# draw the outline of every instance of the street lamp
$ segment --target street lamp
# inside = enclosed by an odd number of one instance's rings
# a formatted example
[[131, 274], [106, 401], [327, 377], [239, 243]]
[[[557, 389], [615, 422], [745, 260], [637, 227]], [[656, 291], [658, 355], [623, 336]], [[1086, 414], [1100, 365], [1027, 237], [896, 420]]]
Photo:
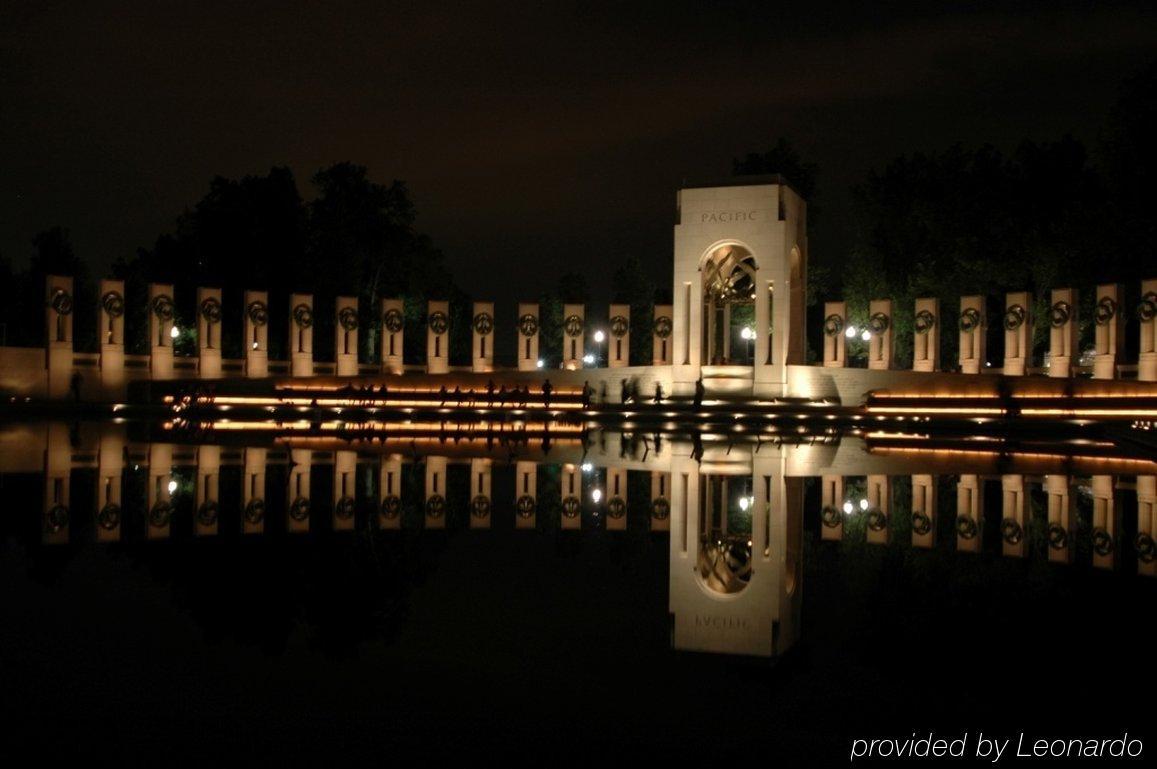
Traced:
[[741, 329], [740, 336], [748, 342], [748, 357], [751, 362], [754, 363], [753, 343], [756, 338], [756, 332], [750, 326], [746, 326]]
[[845, 330], [845, 336], [850, 339], [854, 338], [858, 334], [856, 327], [853, 325], [849, 325]]

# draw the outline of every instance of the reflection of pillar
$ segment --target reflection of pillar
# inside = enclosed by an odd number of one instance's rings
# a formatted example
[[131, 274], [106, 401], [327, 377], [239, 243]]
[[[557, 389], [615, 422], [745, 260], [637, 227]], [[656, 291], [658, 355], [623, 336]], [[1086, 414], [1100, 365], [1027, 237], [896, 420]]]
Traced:
[[404, 305], [402, 299], [383, 299], [381, 303], [382, 320], [381, 355], [382, 373], [401, 374], [404, 370], [403, 342], [404, 326]]
[[889, 540], [891, 520], [891, 506], [892, 498], [890, 477], [886, 475], [868, 475], [866, 479], [866, 493], [868, 504], [866, 528], [866, 542], [873, 544], [886, 544]]
[[400, 455], [393, 454], [381, 458], [379, 470], [379, 482], [378, 525], [380, 529], [388, 529], [395, 530], [401, 528], [402, 516], [401, 504], [402, 484], [401, 480], [402, 464]]
[[1095, 353], [1093, 366], [1095, 379], [1114, 379], [1117, 375], [1116, 365], [1123, 358], [1124, 346], [1124, 325], [1125, 313], [1121, 303], [1124, 296], [1121, 286], [1114, 284], [1098, 285], [1097, 292], [1097, 303], [1094, 309], [1095, 329]]
[[[247, 447], [244, 451], [242, 483], [242, 509], [241, 530], [243, 534], [255, 534], [263, 532], [266, 512], [266, 481], [267, 449]], [[294, 497], [290, 496], [288, 501], [292, 504]]]
[[961, 475], [957, 484], [957, 501], [956, 542], [958, 551], [976, 553], [980, 551], [983, 520], [983, 482], [979, 475]]
[[1138, 314], [1140, 322], [1140, 341], [1138, 367], [1138, 380], [1143, 381], [1157, 381], [1157, 279], [1142, 280], [1141, 286], [1142, 300], [1138, 310]]
[[291, 365], [290, 370], [292, 377], [310, 377], [314, 375], [314, 349], [313, 345], [314, 303], [312, 294], [292, 294], [290, 298], [289, 343]]
[[845, 330], [848, 325], [846, 302], [825, 302], [824, 307], [825, 318], [822, 365], [826, 367], [844, 367], [846, 363], [846, 338]]
[[671, 337], [673, 329], [673, 309], [671, 305], [654, 305], [652, 365], [671, 365], [672, 361], [671, 346]]
[[536, 525], [537, 499], [537, 466], [536, 462], [516, 461], [515, 478], [516, 489], [515, 498], [515, 524], [517, 529], [534, 529]]
[[68, 396], [74, 370], [73, 315], [74, 304], [73, 279], [67, 276], [46, 276], [46, 337], [47, 357], [46, 362], [49, 398], [60, 399]]
[[494, 370], [494, 346], [493, 342], [494, 320], [494, 304], [490, 302], [475, 302], [473, 306], [472, 327], [472, 370], [476, 372], [489, 372]]
[[1109, 475], [1094, 475], [1091, 480], [1093, 503], [1092, 523], [1093, 531], [1093, 567], [1112, 570], [1115, 566], [1119, 531], [1114, 491], [1114, 477]]
[[164, 285], [152, 283], [148, 285], [149, 307], [150, 369], [152, 379], [159, 380], [173, 379], [174, 374], [174, 357], [172, 333], [174, 326], [175, 310], [172, 285]]
[[197, 291], [197, 331], [199, 363], [198, 368], [200, 377], [204, 379], [219, 379], [222, 375], [221, 327], [222, 314], [222, 289], [199, 287]]
[[582, 482], [579, 466], [572, 464], [563, 464], [560, 469], [561, 523], [561, 528], [565, 530], [577, 529], [581, 528], [582, 493]]
[[67, 425], [51, 422], [47, 427], [44, 466], [44, 477], [45, 489], [42, 516], [42, 543], [47, 544], [64, 544], [68, 542], [71, 517], [70, 492], [70, 481], [72, 462], [72, 449]]
[[1005, 330], [1005, 349], [1003, 374], [1008, 375], [1023, 376], [1031, 363], [1033, 338], [1032, 295], [1026, 292], [1014, 292], [1006, 294], [1006, 307], [1003, 323]]
[[1078, 298], [1076, 289], [1066, 288], [1051, 291], [1051, 304], [1049, 317], [1050, 329], [1049, 340], [1050, 362], [1048, 375], [1053, 378], [1067, 378], [1073, 375], [1073, 367], [1079, 363], [1078, 334]]
[[332, 526], [335, 531], [353, 531], [355, 524], [357, 455], [356, 451], [339, 450], [334, 452], [333, 479], [333, 497]]
[[[1138, 534], [1134, 545], [1138, 557], [1137, 566], [1139, 574], [1147, 576], [1157, 576], [1157, 554], [1153, 550], [1153, 541], [1157, 536], [1157, 476], [1139, 476], [1136, 480], [1136, 490], [1138, 506], [1137, 530]], [[1144, 554], [1147, 549], [1148, 555]]]
[[630, 344], [630, 304], [611, 304], [609, 310], [609, 332], [607, 336], [607, 365], [611, 368], [625, 367], [630, 365], [630, 356], [629, 352]]
[[628, 474], [626, 468], [610, 467], [607, 469], [606, 504], [606, 528], [610, 531], [625, 531], [627, 527], [628, 491]]
[[651, 471], [651, 502], [650, 525], [652, 531], [668, 531], [670, 524], [670, 512], [671, 508], [670, 493], [670, 487], [671, 477], [670, 473], [662, 471]]
[[962, 296], [960, 301], [961, 311], [959, 323], [959, 359], [961, 372], [967, 374], [979, 374], [986, 366], [986, 315], [985, 300], [983, 296]]
[[911, 501], [912, 546], [923, 548], [933, 548], [935, 541], [937, 514], [937, 492], [936, 477], [932, 475], [911, 475], [912, 490]]
[[1071, 494], [1071, 481], [1067, 475], [1053, 474], [1045, 477], [1044, 487], [1048, 501], [1048, 527], [1047, 536], [1049, 561], [1068, 563], [1071, 559], [1072, 549], [1070, 540], [1073, 532], [1073, 506], [1074, 500]]
[[869, 341], [868, 362], [869, 369], [886, 370], [893, 368], [893, 340], [894, 326], [891, 300], [871, 300], [869, 304], [869, 311], [868, 330], [872, 333]]
[[204, 444], [197, 447], [197, 468], [194, 504], [194, 534], [198, 536], [218, 534], [219, 501], [220, 457], [221, 451], [220, 446]]
[[731, 338], [732, 334], [731, 323], [732, 307], [730, 302], [725, 302], [723, 308], [722, 332], [723, 350], [722, 352], [723, 362], [727, 363], [731, 361]]
[[1030, 518], [1029, 497], [1027, 493], [1024, 476], [1019, 474], [1007, 474], [1002, 476], [1002, 520], [1001, 524], [1002, 554], [1006, 556], [1025, 557], [1028, 553], [1028, 531]]
[[287, 531], [294, 533], [309, 531], [312, 502], [311, 497], [311, 477], [312, 451], [305, 449], [290, 449], [290, 466], [288, 476], [288, 489], [287, 498], [289, 505], [287, 512]]
[[244, 297], [245, 304], [244, 321], [244, 330], [246, 365], [246, 376], [250, 378], [263, 378], [268, 376], [268, 297], [265, 291], [246, 291]]
[[101, 392], [105, 398], [122, 398], [126, 392], [125, 365], [125, 315], [124, 282], [120, 280], [105, 280], [100, 281], [100, 298], [98, 310], [98, 332], [100, 348], [100, 362]]
[[335, 304], [335, 372], [337, 376], [355, 376], [359, 373], [358, 366], [358, 329], [359, 323], [357, 301], [357, 297], [337, 297]]
[[95, 529], [97, 542], [120, 541], [123, 517], [122, 489], [126, 443], [124, 426], [107, 423], [101, 426], [101, 434], [97, 462], [96, 524]]
[[570, 370], [579, 369], [583, 367], [585, 318], [584, 305], [580, 304], [564, 304], [563, 315], [563, 367]]
[[821, 479], [821, 540], [837, 541], [842, 540], [844, 529], [843, 505], [845, 500], [845, 485], [843, 476], [833, 475], [823, 475]]
[[449, 303], [445, 301], [430, 301], [428, 305], [427, 328], [427, 372], [431, 374], [443, 374], [449, 372]]
[[491, 460], [487, 458], [473, 458], [470, 463], [470, 486], [471, 490], [470, 505], [470, 528], [490, 528], [491, 520], [492, 497], [491, 492]]
[[446, 498], [447, 482], [447, 457], [426, 457], [425, 468], [425, 489], [424, 502], [425, 516], [424, 521], [426, 529], [444, 529], [446, 524], [445, 520], [447, 508]]
[[518, 311], [519, 315], [517, 327], [517, 358], [519, 371], [536, 371], [539, 354], [539, 309], [537, 303], [520, 303]]
[[171, 521], [173, 513], [172, 496], [169, 485], [173, 479], [172, 470], [172, 458], [173, 448], [172, 444], [154, 444], [149, 445], [148, 456], [147, 511], [146, 534], [147, 539], [164, 539], [169, 537], [171, 532]]
[[940, 358], [939, 350], [940, 310], [939, 298], [917, 298], [915, 304], [913, 350], [913, 370], [920, 372], [933, 372], [938, 370]]

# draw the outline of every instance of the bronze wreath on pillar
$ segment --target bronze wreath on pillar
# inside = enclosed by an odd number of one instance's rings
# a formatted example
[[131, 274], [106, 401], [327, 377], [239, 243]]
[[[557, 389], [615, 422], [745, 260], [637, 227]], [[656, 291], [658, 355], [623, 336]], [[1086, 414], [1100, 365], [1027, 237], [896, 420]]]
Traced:
[[1055, 550], [1062, 550], [1067, 546], [1068, 538], [1068, 531], [1058, 523], [1053, 522], [1048, 525], [1047, 536], [1049, 547]]
[[120, 293], [114, 290], [106, 292], [101, 299], [101, 305], [105, 313], [112, 318], [119, 318], [124, 315], [125, 307], [124, 298]]
[[1023, 326], [1027, 317], [1027, 313], [1024, 307], [1019, 304], [1013, 304], [1006, 309], [1003, 320], [1004, 328], [1009, 331], [1013, 331], [1018, 329]]
[[151, 306], [152, 312], [159, 320], [167, 322], [173, 319], [174, 315], [174, 306], [173, 299], [166, 294], [159, 294], [152, 299]]
[[1108, 296], [1103, 296], [1099, 300], [1094, 310], [1094, 316], [1096, 325], [1101, 326], [1107, 325], [1116, 317], [1118, 309], [1116, 301], [1112, 298]]
[[490, 334], [493, 329], [493, 317], [488, 313], [482, 312], [475, 315], [473, 319], [473, 329], [480, 335], [485, 336]]
[[440, 335], [446, 332], [448, 328], [448, 319], [445, 313], [441, 311], [435, 311], [429, 315], [428, 323], [430, 328], [435, 334]]
[[71, 314], [74, 304], [72, 296], [67, 290], [58, 287], [53, 289], [49, 303], [53, 310], [58, 314], [64, 316]]
[[313, 312], [311, 307], [305, 303], [301, 303], [294, 307], [292, 315], [294, 322], [300, 329], [307, 329], [311, 328], [314, 322]]
[[1140, 303], [1137, 310], [1138, 318], [1142, 321], [1147, 322], [1153, 320], [1157, 315], [1157, 293], [1150, 292], [1145, 294]]
[[918, 510], [912, 512], [912, 530], [914, 534], [921, 536], [927, 535], [932, 530], [932, 522], [930, 517], [922, 511]]
[[357, 330], [358, 326], [358, 322], [357, 309], [347, 306], [341, 309], [338, 314], [338, 322], [342, 329], [347, 332], [352, 332]]
[[264, 302], [259, 300], [255, 300], [248, 305], [246, 311], [248, 318], [253, 325], [259, 327], [265, 326], [268, 321], [268, 309]]
[[216, 324], [221, 321], [222, 313], [222, 306], [220, 301], [214, 296], [209, 296], [202, 300], [199, 307], [199, 312], [202, 318], [210, 325]]
[[534, 496], [524, 494], [519, 497], [516, 504], [517, 515], [521, 518], [529, 518], [534, 513], [536, 504]]
[[1092, 540], [1094, 552], [1101, 556], [1107, 556], [1113, 552], [1115, 546], [1113, 536], [1103, 527], [1095, 527], [1092, 533]]
[[121, 518], [121, 507], [115, 503], [109, 502], [102, 507], [98, 512], [96, 517], [97, 523], [102, 529], [109, 530], [114, 530], [119, 526]]
[[827, 505], [822, 508], [821, 513], [821, 520], [823, 525], [828, 528], [837, 528], [842, 522], [841, 512], [836, 506]]
[[868, 324], [871, 331], [874, 335], [882, 334], [888, 330], [890, 326], [890, 320], [889, 316], [881, 312], [877, 312], [870, 316]]
[[171, 502], [164, 500], [159, 500], [153, 506], [149, 512], [148, 519], [150, 525], [155, 528], [163, 528], [169, 524], [172, 518], [173, 508]]
[[578, 315], [572, 314], [565, 319], [564, 324], [564, 329], [567, 335], [571, 337], [579, 337], [583, 332], [583, 319]]
[[572, 495], [564, 498], [562, 502], [562, 512], [564, 517], [572, 519], [579, 515], [581, 504], [578, 498]]
[[392, 520], [397, 519], [400, 514], [401, 508], [401, 499], [396, 495], [387, 495], [381, 501], [380, 509], [382, 517], [388, 520]]
[[1050, 309], [1050, 326], [1054, 328], [1060, 328], [1070, 321], [1072, 313], [1072, 309], [1070, 304], [1062, 300], [1054, 303]]
[[1003, 541], [1011, 545], [1017, 545], [1023, 540], [1024, 530], [1020, 523], [1015, 518], [1004, 518], [1001, 523], [1000, 531]]
[[825, 319], [823, 326], [824, 334], [828, 337], [836, 337], [844, 330], [844, 319], [839, 315], [834, 313], [829, 315]]
[[304, 521], [310, 516], [311, 504], [309, 498], [299, 496], [293, 502], [290, 508], [289, 513], [290, 518], [299, 523]]
[[957, 515], [955, 526], [958, 535], [961, 539], [970, 540], [976, 537], [979, 529], [976, 521], [970, 515]]
[[69, 525], [70, 515], [68, 507], [62, 504], [54, 504], [46, 511], [44, 521], [46, 531], [50, 533], [57, 533]]
[[879, 507], [873, 507], [867, 511], [866, 525], [869, 529], [876, 532], [882, 531], [886, 529], [888, 524], [888, 515], [883, 512]]
[[427, 498], [425, 509], [427, 516], [435, 519], [440, 518], [444, 515], [445, 509], [445, 500], [441, 495], [435, 494]]
[[383, 318], [383, 324], [387, 331], [391, 333], [398, 333], [404, 328], [404, 318], [401, 312], [395, 308], [391, 308], [384, 313]]
[[527, 313], [520, 317], [518, 325], [520, 333], [526, 337], [533, 337], [538, 331], [539, 326], [537, 317], [533, 314]]
[[660, 316], [654, 320], [654, 334], [661, 339], [667, 339], [672, 332], [673, 326], [671, 318], [667, 316]]
[[620, 519], [626, 514], [626, 503], [620, 496], [613, 496], [608, 501], [608, 516], [613, 519]]
[[610, 324], [611, 334], [617, 338], [622, 338], [629, 332], [629, 322], [627, 318], [621, 315], [617, 315], [611, 318]]
[[959, 323], [959, 327], [962, 332], [971, 333], [981, 325], [981, 316], [979, 311], [975, 308], [968, 307], [962, 311]]
[[265, 515], [265, 504], [263, 499], [254, 497], [246, 505], [244, 511], [244, 517], [246, 522], [251, 525], [257, 525], [263, 522]]
[[919, 335], [925, 335], [929, 333], [936, 324], [936, 317], [932, 312], [926, 309], [923, 309], [916, 313], [914, 323], [914, 330]]
[[348, 520], [353, 517], [356, 507], [356, 503], [354, 498], [346, 494], [339, 498], [335, 504], [334, 513], [337, 518], [341, 520]]
[[198, 524], [208, 527], [215, 525], [218, 519], [218, 505], [216, 501], [212, 500], [207, 500], [198, 508], [197, 515]]
[[471, 515], [475, 518], [480, 519], [484, 519], [488, 517], [491, 509], [491, 505], [489, 497], [482, 495], [476, 495], [471, 501]]
[[1138, 559], [1144, 563], [1152, 563], [1157, 557], [1157, 546], [1150, 534], [1143, 532], [1139, 532], [1135, 538], [1134, 544]]

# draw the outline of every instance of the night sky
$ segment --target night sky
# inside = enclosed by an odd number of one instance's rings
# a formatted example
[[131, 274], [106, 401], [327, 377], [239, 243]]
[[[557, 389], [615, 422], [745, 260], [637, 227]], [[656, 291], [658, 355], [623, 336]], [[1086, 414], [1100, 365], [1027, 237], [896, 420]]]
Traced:
[[[1011, 149], [1021, 138], [1054, 139], [1068, 133], [1094, 143], [1121, 81], [1157, 54], [1157, 19], [1148, 3], [1004, 3], [969, 3], [966, 9], [823, 9], [821, 4], [667, 2], [650, 6], [510, 2], [436, 7], [436, 3], [315, 3], [11, 2], [0, 4], [0, 253], [23, 264], [34, 232], [58, 223], [71, 229], [77, 251], [100, 271], [171, 228], [175, 217], [204, 194], [212, 175], [264, 174], [274, 164], [291, 166], [305, 195], [314, 170], [342, 159], [367, 165], [376, 180], [405, 179], [419, 206], [419, 224], [446, 253], [458, 281], [477, 297], [511, 301], [536, 294], [572, 263], [587, 274], [597, 297], [604, 300], [617, 258], [634, 251], [669, 282], [674, 193], [684, 179], [701, 182], [727, 178], [733, 158], [787, 137], [819, 168], [821, 226], [812, 244], [812, 260], [833, 263], [849, 246], [849, 188], [899, 153], [940, 150], [957, 141]], [[527, 266], [526, 282], [510, 281], [505, 267]]]

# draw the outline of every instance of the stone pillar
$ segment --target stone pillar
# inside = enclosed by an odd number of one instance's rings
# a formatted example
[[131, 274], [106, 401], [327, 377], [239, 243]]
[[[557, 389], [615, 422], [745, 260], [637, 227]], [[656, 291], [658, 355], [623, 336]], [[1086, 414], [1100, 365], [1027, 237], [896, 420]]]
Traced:
[[1157, 576], [1157, 552], [1154, 548], [1154, 540], [1157, 536], [1157, 476], [1150, 475], [1144, 476], [1138, 475], [1136, 481], [1136, 490], [1138, 506], [1137, 519], [1137, 536], [1134, 543], [1134, 547], [1137, 553], [1137, 563], [1138, 573], [1145, 576]]
[[357, 466], [357, 451], [339, 450], [334, 452], [333, 479], [333, 495], [332, 526], [334, 531], [352, 531], [355, 527]]
[[1051, 304], [1049, 317], [1050, 329], [1050, 363], [1048, 375], [1053, 378], [1068, 378], [1072, 376], [1080, 357], [1078, 331], [1078, 292], [1074, 289], [1053, 289], [1051, 296]]
[[1045, 477], [1044, 486], [1048, 501], [1048, 529], [1047, 533], [1048, 551], [1048, 561], [1053, 562], [1070, 563], [1073, 549], [1071, 541], [1075, 516], [1073, 508], [1074, 502], [1071, 493], [1071, 480], [1067, 475], [1053, 474]]
[[426, 458], [425, 468], [424, 523], [426, 529], [445, 529], [447, 505], [445, 496], [446, 492], [447, 458], [431, 456]]
[[153, 444], [149, 446], [148, 457], [147, 508], [146, 539], [167, 539], [170, 535], [173, 512], [172, 493], [168, 486], [173, 479], [172, 470], [172, 460], [173, 448], [172, 444]]
[[490, 302], [474, 302], [472, 324], [473, 328], [472, 341], [472, 370], [476, 372], [490, 372], [494, 370], [494, 304]]
[[934, 547], [935, 541], [938, 502], [936, 477], [930, 474], [912, 475], [911, 512], [912, 546], [927, 549]]
[[444, 374], [449, 372], [449, 303], [445, 301], [430, 301], [428, 305], [427, 328], [427, 373], [434, 374]]
[[964, 552], [979, 553], [981, 546], [981, 535], [983, 524], [983, 481], [979, 475], [961, 475], [957, 484], [956, 545], [958, 551]]
[[402, 485], [402, 461], [399, 455], [393, 454], [381, 458], [379, 469], [379, 499], [377, 520], [379, 528], [385, 530], [397, 530], [401, 528], [402, 520], [402, 507], [401, 503]]
[[222, 377], [222, 291], [218, 288], [198, 287], [197, 292], [197, 332], [199, 361], [198, 366], [199, 376], [203, 379], [218, 379]]
[[1023, 376], [1031, 364], [1033, 339], [1032, 294], [1025, 292], [1013, 292], [1006, 294], [1006, 309], [1003, 318], [1003, 326], [1005, 330], [1005, 351], [1003, 369], [1003, 375]]
[[913, 370], [919, 372], [934, 372], [939, 370], [940, 365], [939, 342], [940, 320], [941, 316], [939, 298], [917, 298], [915, 303], [913, 351]]
[[[259, 534], [263, 532], [266, 513], [266, 484], [267, 450], [263, 448], [248, 447], [244, 449], [242, 482], [243, 486], [241, 495], [243, 511], [241, 521], [241, 530], [243, 534]], [[295, 496], [289, 496], [287, 500], [291, 505]], [[290, 493], [294, 492], [294, 487], [291, 482]], [[308, 499], [308, 484], [306, 484], [306, 493]]]
[[290, 310], [288, 344], [290, 355], [290, 372], [293, 377], [312, 377], [314, 373], [314, 348], [313, 344], [314, 322], [314, 299], [312, 294], [293, 293], [290, 298]]
[[539, 356], [539, 306], [535, 303], [520, 303], [518, 311], [519, 315], [517, 334], [517, 367], [519, 371], [533, 371], [537, 369], [537, 363]]
[[868, 328], [872, 336], [869, 341], [868, 364], [869, 369], [880, 370], [889, 370], [893, 368], [893, 323], [892, 304], [891, 300], [870, 300]]
[[492, 497], [491, 489], [492, 461], [487, 458], [473, 458], [470, 463], [470, 485], [471, 491], [469, 517], [471, 529], [487, 529], [491, 527]]
[[244, 332], [245, 336], [246, 376], [250, 378], [263, 378], [268, 376], [268, 297], [266, 291], [245, 291], [245, 299]]
[[197, 447], [197, 464], [194, 509], [194, 535], [199, 536], [214, 535], [218, 533], [221, 448], [217, 445], [204, 444]]
[[149, 306], [150, 370], [152, 380], [167, 380], [174, 378], [174, 355], [172, 334], [174, 327], [175, 309], [172, 284], [148, 284]]
[[1143, 280], [1141, 286], [1142, 299], [1137, 312], [1140, 323], [1140, 342], [1138, 366], [1138, 381], [1157, 381], [1157, 279]]
[[825, 302], [824, 307], [825, 316], [822, 366], [827, 367], [846, 367], [846, 330], [848, 326], [846, 302]]
[[100, 298], [97, 324], [100, 348], [100, 362], [101, 392], [105, 398], [120, 398], [126, 394], [125, 360], [125, 316], [124, 282], [119, 280], [106, 280], [100, 282]]
[[561, 528], [565, 530], [576, 530], [581, 528], [582, 496], [582, 480], [579, 466], [572, 464], [562, 464], [560, 478], [561, 513], [560, 518]]
[[71, 519], [70, 482], [72, 463], [72, 451], [67, 425], [60, 423], [49, 423], [47, 427], [44, 461], [44, 493], [42, 515], [42, 542], [47, 545], [56, 544], [64, 544], [68, 542]]
[[1007, 474], [1002, 476], [1002, 519], [1001, 526], [1002, 552], [1003, 556], [1024, 557], [1028, 554], [1028, 528], [1031, 517], [1030, 500], [1024, 476], [1020, 474]]
[[608, 531], [625, 531], [627, 527], [628, 493], [628, 474], [626, 468], [616, 467], [607, 467], [606, 506], [606, 527]]
[[570, 370], [581, 369], [583, 365], [585, 330], [585, 315], [584, 304], [564, 304], [563, 315], [563, 350], [562, 355], [563, 367]]
[[1118, 544], [1119, 520], [1115, 500], [1114, 477], [1109, 475], [1097, 475], [1091, 477], [1091, 484], [1093, 500], [1092, 529], [1093, 552], [1092, 563], [1095, 568], [1111, 570], [1115, 569]]
[[290, 449], [290, 466], [288, 478], [288, 489], [286, 497], [288, 503], [286, 528], [289, 533], [301, 533], [309, 531], [312, 504], [311, 495], [311, 479], [312, 451], [307, 449]]
[[1095, 349], [1093, 378], [1098, 379], [1115, 379], [1117, 375], [1117, 363], [1123, 359], [1124, 347], [1124, 326], [1125, 314], [1122, 310], [1123, 290], [1121, 286], [1116, 284], [1098, 285], [1097, 292], [1098, 301], [1094, 309], [1095, 327]]
[[517, 461], [515, 469], [515, 529], [534, 529], [536, 525], [537, 499], [537, 463], [528, 461]]
[[986, 367], [986, 315], [985, 300], [983, 296], [961, 296], [960, 304], [961, 308], [959, 323], [959, 359], [961, 374], [980, 374]]
[[615, 368], [626, 367], [630, 365], [630, 304], [611, 304], [609, 311], [609, 333], [606, 340], [607, 348], [607, 364], [609, 368]]
[[825, 541], [839, 541], [843, 539], [844, 521], [845, 482], [843, 476], [835, 475], [823, 475], [821, 479], [821, 539]]
[[400, 374], [404, 373], [404, 359], [403, 340], [405, 316], [403, 299], [382, 299], [381, 304], [382, 320], [381, 351], [380, 358], [383, 373]]
[[671, 305], [655, 305], [654, 309], [653, 332], [653, 342], [652, 363], [657, 366], [672, 364], [671, 336], [673, 329], [673, 309]]
[[63, 399], [69, 396], [74, 368], [73, 315], [74, 303], [73, 278], [62, 276], [47, 276], [45, 285], [46, 329], [46, 361], [48, 394], [51, 399]]
[[358, 340], [358, 330], [359, 322], [357, 297], [342, 296], [336, 299], [335, 308], [335, 375], [340, 376], [357, 376], [359, 372]]
[[865, 514], [867, 518], [866, 525], [866, 542], [873, 544], [887, 544], [890, 534], [892, 493], [891, 492], [890, 477], [886, 475], [868, 475], [866, 484], [868, 508]]
[[95, 522], [96, 542], [101, 543], [119, 541], [121, 537], [123, 514], [122, 490], [126, 442], [124, 425], [107, 424], [101, 425], [101, 434], [97, 460]]
[[651, 471], [651, 491], [650, 526], [652, 531], [669, 531], [671, 506], [670, 499], [670, 493], [671, 473], [663, 471]]

